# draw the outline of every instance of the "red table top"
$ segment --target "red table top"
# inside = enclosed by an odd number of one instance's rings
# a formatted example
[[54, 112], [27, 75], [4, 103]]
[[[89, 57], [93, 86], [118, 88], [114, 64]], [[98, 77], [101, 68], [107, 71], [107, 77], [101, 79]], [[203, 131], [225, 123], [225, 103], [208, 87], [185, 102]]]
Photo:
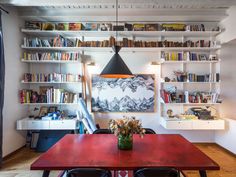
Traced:
[[138, 168], [165, 167], [172, 167], [181, 170], [219, 170], [219, 166], [212, 160], [183, 137], [179, 135], [145, 135], [143, 139], [136, 135], [134, 135], [133, 141], [133, 149], [126, 151], [117, 149], [117, 137], [112, 134], [73, 135], [69, 134], [64, 137], [51, 148], [37, 159], [31, 166], [31, 170], [64, 170], [74, 168], [103, 168], [111, 170], [133, 170]]

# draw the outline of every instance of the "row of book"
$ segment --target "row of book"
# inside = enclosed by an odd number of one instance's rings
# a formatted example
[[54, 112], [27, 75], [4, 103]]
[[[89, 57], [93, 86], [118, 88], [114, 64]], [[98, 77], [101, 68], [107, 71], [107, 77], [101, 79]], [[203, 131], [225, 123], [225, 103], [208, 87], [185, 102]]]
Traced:
[[33, 53], [28, 52], [24, 52], [23, 55], [23, 59], [26, 60], [42, 61], [46, 60], [46, 61], [50, 60], [63, 61], [78, 61], [80, 57], [80, 54], [77, 52], [37, 52]]
[[23, 82], [80, 82], [81, 80], [81, 75], [77, 74], [67, 74], [51, 73], [47, 74], [43, 73], [25, 73], [23, 77]]
[[79, 98], [81, 97], [81, 93], [74, 93], [61, 89], [49, 88], [51, 89], [47, 89], [45, 94], [41, 94], [36, 91], [32, 90], [28, 90], [26, 89], [20, 90], [20, 101], [22, 104], [27, 103], [78, 103]]
[[188, 73], [187, 81], [192, 82], [218, 82], [220, 81], [220, 77], [219, 73], [214, 73], [210, 74], [200, 75], [192, 73]]
[[24, 37], [24, 46], [27, 47], [74, 47], [75, 44], [74, 41], [71, 40], [60, 35], [58, 35], [58, 36], [54, 38], [42, 39], [35, 37], [37, 38], [28, 38]]
[[61, 22], [50, 22], [30, 21], [26, 21], [25, 23], [25, 27], [26, 29], [37, 30], [59, 30], [68, 31], [66, 30], [75, 31], [85, 30], [88, 31], [205, 31], [205, 27], [204, 24], [195, 24], [175, 23], [162, 23], [164, 24], [156, 23], [120, 23], [116, 25], [117, 24], [111, 23], [87, 23], [75, 22], [71, 23]]
[[208, 55], [204, 53], [200, 53], [186, 52], [168, 52], [162, 51], [161, 54], [161, 58], [165, 60], [166, 61], [207, 61], [218, 60], [216, 55], [212, 56], [214, 55]]
[[192, 93], [188, 91], [180, 92], [170, 92], [165, 90], [161, 90], [161, 96], [165, 103], [217, 103], [219, 98], [219, 94], [214, 92], [192, 92]]
[[[24, 47], [109, 47], [113, 46], [116, 42], [114, 37], [112, 35], [109, 40], [97, 41], [82, 41], [79, 39], [67, 39], [60, 35], [56, 37], [48, 39], [32, 38], [24, 38]], [[123, 40], [121, 41], [117, 41], [117, 45], [121, 46], [122, 47], [216, 47], [212, 44], [215, 42], [209, 41], [200, 40], [196, 41], [191, 41], [189, 40], [184, 42], [172, 41], [164, 40], [166, 41], [152, 41], [136, 40], [138, 41], [127, 39], [129, 38], [123, 38]]]

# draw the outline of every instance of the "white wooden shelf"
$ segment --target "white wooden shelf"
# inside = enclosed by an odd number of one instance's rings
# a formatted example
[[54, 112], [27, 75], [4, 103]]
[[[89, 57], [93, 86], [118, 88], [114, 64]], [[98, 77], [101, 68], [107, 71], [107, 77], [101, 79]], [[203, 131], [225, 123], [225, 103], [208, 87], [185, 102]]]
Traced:
[[187, 106], [191, 106], [204, 105], [218, 105], [222, 103], [163, 103], [161, 104], [170, 105], [174, 105]]
[[219, 60], [213, 60], [209, 61], [164, 61], [160, 63], [163, 64], [180, 64], [184, 63], [189, 64], [198, 64], [213, 63], [217, 63], [221, 61]]
[[[220, 49], [220, 47], [122, 47], [121, 50], [121, 52], [149, 52], [166, 51], [212, 51]], [[112, 48], [110, 47], [26, 47], [22, 45], [22, 49], [31, 50], [41, 50], [60, 51], [79, 51], [96, 52], [113, 52]]]
[[180, 120], [182, 119], [177, 120], [175, 119], [173, 120], [162, 117], [160, 119], [160, 123], [165, 129], [174, 130], [224, 130], [225, 128], [225, 122], [223, 119], [207, 120]]
[[73, 61], [67, 60], [69, 61], [65, 60], [27, 60], [21, 59], [21, 62], [28, 63], [54, 63], [69, 64], [79, 64], [82, 62], [78, 61]]
[[22, 84], [78, 84], [82, 83], [82, 81], [78, 82], [27, 82], [21, 81]]
[[161, 82], [161, 84], [218, 84], [221, 82]]
[[25, 119], [18, 120], [17, 123], [17, 130], [73, 130], [77, 129], [77, 119], [71, 119], [53, 120], [38, 120], [30, 118], [23, 118]]
[[[212, 37], [216, 36], [221, 32], [219, 31], [118, 31], [118, 36], [123, 37], [133, 37], [131, 36], [140, 37]], [[59, 35], [63, 35], [69, 37], [79, 37], [83, 36], [88, 37], [107, 37], [114, 36], [116, 35], [116, 31], [82, 31], [84, 30], [78, 31], [61, 31], [55, 30], [51, 31], [41, 30], [35, 30], [21, 29], [22, 32], [28, 35], [40, 37], [53, 37]]]
[[76, 103], [22, 103], [22, 105], [38, 106], [49, 105], [73, 105], [76, 106], [80, 104]]

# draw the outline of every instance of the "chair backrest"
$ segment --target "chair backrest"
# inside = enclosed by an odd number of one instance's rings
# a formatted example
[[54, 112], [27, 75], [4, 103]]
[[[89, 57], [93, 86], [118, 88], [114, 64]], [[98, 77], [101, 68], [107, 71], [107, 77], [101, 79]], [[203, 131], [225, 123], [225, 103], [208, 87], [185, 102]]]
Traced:
[[149, 128], [144, 128], [145, 130], [145, 134], [155, 134], [157, 133], [153, 130]]
[[111, 172], [106, 170], [100, 169], [94, 169], [90, 168], [88, 169], [80, 168], [76, 168], [78, 169], [73, 169], [68, 171], [66, 177], [112, 177]]
[[111, 130], [107, 129], [98, 129], [94, 131], [93, 134], [112, 134]]
[[135, 172], [134, 177], [180, 177], [179, 171], [175, 170], [177, 169], [169, 168], [142, 168], [144, 169], [140, 169]]

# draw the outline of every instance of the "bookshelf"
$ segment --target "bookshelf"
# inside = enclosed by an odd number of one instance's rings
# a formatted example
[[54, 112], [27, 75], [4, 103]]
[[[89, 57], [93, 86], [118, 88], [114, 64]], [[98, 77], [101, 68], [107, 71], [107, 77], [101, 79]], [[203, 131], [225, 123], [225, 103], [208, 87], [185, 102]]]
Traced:
[[[210, 59], [210, 55], [217, 56], [219, 53], [220, 46], [218, 46], [216, 50], [189, 50], [189, 55], [186, 60], [184, 57], [185, 50], [162, 50], [159, 59], [160, 63], [159, 80], [160, 78], [159, 87], [160, 94], [159, 101], [160, 99], [159, 106], [161, 114], [160, 123], [165, 129], [174, 130], [220, 130], [224, 129], [225, 125], [225, 120], [219, 119], [218, 110], [221, 103], [216, 100], [212, 101], [203, 102], [199, 100], [197, 102], [193, 102], [184, 100], [179, 102], [174, 100], [169, 102], [161, 95], [162, 90], [166, 90], [175, 88], [178, 97], [178, 94], [185, 94], [185, 90], [189, 93], [198, 93], [196, 92], [205, 93], [220, 94], [220, 79], [216, 80], [216, 73], [220, 73], [220, 65], [221, 59], [217, 57], [216, 59]], [[193, 107], [209, 108], [217, 118], [212, 120], [196, 120], [177, 118], [168, 118], [167, 110], [172, 110], [174, 115], [181, 115]], [[174, 71], [180, 71], [184, 73], [188, 73], [184, 81], [177, 81], [177, 77], [174, 73]], [[193, 81], [190, 80], [190, 76], [188, 74], [196, 74], [196, 78], [199, 75], [204, 75], [208, 77], [203, 80], [195, 80], [195, 75]], [[201, 60], [199, 54], [207, 56], [205, 59]], [[193, 61], [191, 54], [197, 54]], [[200, 36], [195, 37], [203, 38], [208, 37], [205, 35]], [[165, 77], [169, 77], [170, 81], [165, 81]], [[207, 36], [210, 38], [214, 39], [215, 36]], [[165, 52], [165, 58], [163, 58], [163, 52]], [[166, 57], [166, 54], [170, 53], [168, 57]], [[172, 57], [172, 53], [174, 53], [174, 57]], [[189, 96], [188, 100], [191, 98]]]
[[[122, 47], [120, 51], [121, 52], [149, 52], [166, 51], [215, 51], [221, 48], [219, 47]], [[21, 48], [26, 50], [45, 51], [78, 51], [83, 52], [81, 51], [90, 52], [113, 52], [112, 48], [110, 47], [28, 47], [22, 46]]]
[[[219, 32], [221, 31], [119, 31], [117, 36], [124, 37], [128, 37], [132, 36], [137, 37], [155, 37], [159, 36], [168, 37], [174, 37], [178, 36], [185, 37], [210, 37], [208, 36], [214, 37], [221, 33]], [[61, 31], [55, 30], [51, 31], [41, 30], [37, 30], [21, 29], [21, 32], [28, 35], [40, 37], [49, 37], [60, 35], [62, 35], [70, 37], [78, 37], [82, 36], [93, 37], [106, 37], [115, 36], [117, 32], [113, 31], [82, 31], [84, 30], [78, 31]]]
[[[161, 41], [174, 39], [180, 42], [183, 42], [189, 39], [193, 40], [204, 39], [208, 40], [213, 41], [220, 31], [118, 31], [118, 36], [122, 38], [127, 38], [135, 40], [144, 39], [148, 41], [153, 40]], [[116, 35], [116, 31], [86, 31], [82, 30], [78, 31], [63, 31], [54, 30], [50, 31], [42, 30], [37, 30], [21, 29], [21, 31], [24, 35], [28, 37], [49, 38], [54, 38], [60, 35], [66, 38], [78, 38], [85, 42], [89, 38], [108, 38]], [[161, 53], [162, 51], [169, 52], [182, 52], [180, 53], [189, 52], [204, 53], [213, 54], [217, 53], [220, 48], [220, 45], [215, 45], [210, 47], [122, 47], [121, 52], [144, 52]], [[112, 47], [73, 47], [75, 46], [67, 47], [31, 47], [23, 45], [21, 47], [24, 51], [35, 52], [55, 52], [59, 51], [68, 52], [78, 52], [83, 54], [86, 52], [105, 52], [103, 53], [113, 52]], [[208, 91], [212, 91], [220, 86], [220, 82], [164, 82], [161, 73], [160, 74], [158, 79], [158, 90], [167, 85], [176, 85], [183, 90], [188, 88], [189, 86], [196, 87], [194, 86], [200, 87], [199, 86], [208, 88]], [[214, 66], [220, 64], [220, 59], [216, 60], [218, 61], [213, 60], [209, 61], [161, 61], [161, 68], [165, 70], [164, 67], [174, 66], [178, 66], [181, 70], [185, 70], [188, 66], [201, 65], [208, 65], [210, 73], [214, 71]], [[218, 103], [162, 103], [159, 101], [160, 111], [165, 106], [170, 107], [181, 107], [180, 113], [185, 107], [194, 106], [216, 106], [220, 104]], [[31, 65], [46, 64], [56, 64], [60, 65], [60, 69], [64, 65], [71, 64], [75, 64], [79, 61], [30, 61], [22, 59], [21, 61], [27, 63]], [[45, 84], [62, 84], [66, 85], [73, 84], [78, 84], [80, 83], [58, 82], [22, 82], [22, 84], [30, 85]], [[35, 105], [38, 103], [30, 103], [24, 105]], [[162, 112], [160, 116], [164, 118], [163, 111], [158, 112]], [[69, 103], [70, 104], [60, 104], [63, 105], [74, 105]], [[161, 100], [159, 93], [158, 95], [159, 99], [157, 100]]]
[[[75, 111], [78, 110], [79, 105], [77, 101], [79, 96], [85, 97], [84, 90], [85, 92], [85, 83], [83, 75], [84, 66], [82, 62], [80, 50], [76, 50], [69, 48], [64, 48], [56, 47], [52, 50], [48, 48], [26, 48], [22, 47], [23, 51], [20, 61], [28, 66], [28, 70], [22, 78], [21, 83], [24, 91], [31, 90], [36, 91], [39, 95], [41, 87], [48, 87], [48, 89], [53, 88], [53, 92], [60, 90], [59, 95], [55, 96], [55, 94], [50, 95], [50, 97], [55, 97], [53, 100], [48, 100], [41, 102], [42, 101], [37, 102], [33, 101], [22, 102], [21, 104], [28, 107], [28, 114], [31, 115], [37, 107], [38, 111], [43, 107], [57, 107], [57, 109], [67, 113], [65, 118], [69, 115], [75, 115]], [[76, 99], [74, 95], [69, 99], [70, 101], [66, 102], [62, 101], [61, 96], [64, 91], [71, 94], [76, 94]], [[41, 36], [41, 33], [33, 30], [32, 32], [26, 33], [22, 29], [22, 33], [28, 37], [35, 37]], [[76, 121], [73, 121], [73, 126], [63, 127], [69, 129], [76, 129]], [[26, 74], [29, 74], [30, 79], [28, 81]], [[51, 34], [47, 32], [47, 34], [54, 35], [56, 36], [56, 33], [51, 33]], [[41, 120], [37, 120], [38, 124], [40, 124]], [[28, 121], [33, 121], [29, 119], [25, 119]], [[51, 121], [51, 124], [55, 122], [57, 121]], [[62, 96], [66, 97], [66, 93]], [[53, 129], [48, 127], [45, 129]], [[70, 95], [67, 97], [71, 97]], [[52, 80], [51, 75], [53, 78]]]

